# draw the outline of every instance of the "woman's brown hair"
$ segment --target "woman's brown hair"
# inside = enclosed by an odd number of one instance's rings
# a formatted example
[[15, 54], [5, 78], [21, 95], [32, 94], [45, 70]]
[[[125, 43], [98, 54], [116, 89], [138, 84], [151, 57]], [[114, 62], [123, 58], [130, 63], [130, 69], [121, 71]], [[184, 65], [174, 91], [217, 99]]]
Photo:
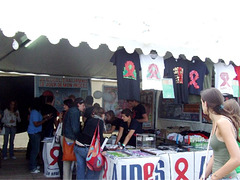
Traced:
[[101, 107], [95, 107], [93, 110], [93, 115], [96, 115], [101, 117], [104, 113], [105, 115], [105, 110]]
[[230, 114], [235, 115], [233, 114], [240, 116], [240, 107], [238, 102], [234, 99], [229, 99], [227, 100], [223, 103], [224, 107], [224, 109], [228, 111]]
[[106, 112], [106, 116], [107, 114], [111, 117], [110, 122], [113, 122], [115, 119], [115, 115], [113, 111], [114, 110], [110, 110]]
[[122, 110], [121, 114], [123, 114], [128, 117], [131, 117], [132, 119], [133, 112], [128, 108], [126, 108]]
[[11, 109], [10, 105], [13, 103], [14, 103], [13, 112], [16, 112], [18, 107], [17, 106], [17, 101], [15, 100], [11, 100], [10, 102], [9, 100], [8, 108], [7, 106], [8, 110], [12, 110]]

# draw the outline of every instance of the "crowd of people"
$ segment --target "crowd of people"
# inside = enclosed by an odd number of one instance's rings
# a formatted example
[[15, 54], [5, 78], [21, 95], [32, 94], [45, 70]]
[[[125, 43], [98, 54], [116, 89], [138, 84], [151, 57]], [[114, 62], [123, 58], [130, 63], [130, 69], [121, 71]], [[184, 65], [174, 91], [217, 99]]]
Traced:
[[[76, 179], [98, 179], [100, 172], [91, 170], [86, 166], [86, 158], [94, 132], [99, 123], [100, 141], [101, 145], [104, 140], [103, 133], [110, 134], [114, 132], [119, 132], [115, 144], [119, 144], [119, 147], [123, 148], [127, 145], [136, 145], [136, 133], [143, 133], [142, 122], [146, 122], [148, 121], [146, 112], [144, 106], [136, 101], [129, 100], [129, 106], [133, 109], [131, 110], [127, 108], [121, 111], [121, 118], [116, 117], [116, 116], [112, 110], [106, 111], [97, 103], [93, 104], [94, 100], [92, 96], [88, 96], [84, 99], [80, 97], [76, 98], [72, 95], [63, 101], [63, 112], [58, 112], [54, 106], [54, 95], [51, 91], [46, 91], [39, 97], [35, 97], [32, 102], [29, 108], [29, 124], [27, 130], [29, 140], [26, 157], [29, 161], [29, 169], [31, 173], [39, 173], [42, 165], [44, 166], [42, 156], [43, 148], [43, 144], [42, 140], [47, 137], [54, 137], [59, 138], [60, 150], [59, 149], [58, 163], [61, 179], [72, 179], [74, 167], [76, 172]], [[3, 158], [4, 160], [8, 159], [7, 152], [7, 148], [9, 136], [10, 136], [9, 157], [13, 159], [17, 159], [14, 155], [14, 137], [16, 133], [16, 123], [21, 121], [20, 115], [17, 109], [16, 101], [11, 101], [8, 108], [1, 113], [2, 118], [0, 117], [2, 125], [6, 128], [6, 132], [4, 136], [3, 151]], [[63, 145], [63, 140], [69, 144], [75, 143], [74, 150], [76, 161], [66, 161], [62, 160], [64, 152]], [[61, 129], [60, 131], [56, 132], [57, 129]]]
[[[130, 108], [126, 108], [121, 111], [121, 118], [116, 117], [112, 110], [106, 111], [98, 104], [93, 104], [93, 96], [88, 96], [84, 99], [80, 97], [76, 98], [72, 96], [63, 101], [63, 111], [58, 113], [54, 106], [54, 96], [51, 92], [47, 92], [41, 96], [34, 99], [29, 109], [29, 123], [27, 131], [29, 136], [29, 145], [28, 149], [29, 159], [29, 170], [33, 173], [40, 173], [39, 159], [43, 156], [41, 154], [43, 145], [40, 141], [47, 137], [59, 136], [60, 150], [58, 158], [58, 162], [61, 179], [72, 179], [73, 175], [73, 167], [75, 167], [76, 173], [76, 179], [98, 179], [101, 171], [95, 171], [87, 167], [86, 163], [86, 159], [89, 149], [96, 128], [99, 124], [100, 142], [102, 144], [104, 140], [103, 134], [113, 133], [114, 131], [118, 132], [115, 144], [119, 144], [119, 148], [125, 148], [127, 145], [136, 146], [136, 133], [143, 133], [142, 123], [148, 121], [148, 117], [145, 108], [140, 102], [133, 100], [128, 100]], [[233, 99], [225, 101], [223, 96], [219, 90], [215, 88], [212, 88], [201, 91], [201, 101], [203, 112], [212, 122], [212, 129], [210, 137], [210, 145], [213, 150], [213, 154], [206, 166], [205, 170], [200, 179], [204, 179], [208, 177], [212, 179], [239, 179], [238, 175], [240, 167], [240, 131], [240, 108], [238, 102]], [[2, 154], [5, 161], [8, 158], [7, 153], [8, 140], [10, 135], [9, 150], [9, 157], [15, 160], [14, 151], [14, 139], [16, 132], [16, 126], [21, 120], [16, 101], [11, 101], [8, 108], [0, 113], [1, 122], [5, 128], [3, 148]], [[74, 152], [76, 157], [76, 161], [71, 161], [61, 160], [64, 154], [63, 141], [69, 144], [74, 144]], [[59, 126], [62, 131], [55, 133]]]

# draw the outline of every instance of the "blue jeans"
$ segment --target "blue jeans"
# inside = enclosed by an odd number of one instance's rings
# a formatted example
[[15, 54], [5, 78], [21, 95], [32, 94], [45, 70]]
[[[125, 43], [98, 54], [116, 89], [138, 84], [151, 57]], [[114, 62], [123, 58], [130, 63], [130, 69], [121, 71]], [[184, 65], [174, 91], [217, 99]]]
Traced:
[[35, 170], [37, 167], [37, 157], [39, 153], [40, 149], [40, 145], [41, 137], [40, 133], [35, 133], [37, 134], [27, 134], [29, 135], [31, 148], [30, 157], [29, 169], [31, 170]]
[[76, 179], [78, 180], [87, 179], [91, 179], [91, 180], [95, 179], [99, 179], [100, 173], [102, 171], [91, 171], [91, 170], [87, 168], [86, 163], [86, 159], [89, 148], [85, 147], [80, 147], [76, 145], [74, 147], [74, 151], [76, 156], [77, 162], [77, 174]]
[[5, 127], [5, 133], [4, 138], [3, 149], [2, 154], [3, 152], [3, 157], [7, 157], [7, 149], [9, 137], [10, 134], [9, 150], [9, 154], [11, 158], [12, 157], [14, 156], [14, 140], [16, 132], [16, 127], [12, 127], [14, 126], [10, 127]]

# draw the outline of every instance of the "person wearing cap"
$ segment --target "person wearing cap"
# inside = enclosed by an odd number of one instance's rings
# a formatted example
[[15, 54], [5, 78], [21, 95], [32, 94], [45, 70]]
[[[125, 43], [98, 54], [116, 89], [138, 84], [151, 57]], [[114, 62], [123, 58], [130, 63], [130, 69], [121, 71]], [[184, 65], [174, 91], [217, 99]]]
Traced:
[[[80, 97], [75, 99], [73, 107], [71, 107], [65, 115], [65, 117], [63, 121], [63, 127], [62, 131], [63, 137], [67, 143], [74, 143], [75, 140], [79, 137], [81, 133], [81, 129], [80, 116], [82, 116], [83, 111], [84, 113], [85, 107], [84, 100]], [[72, 179], [72, 173], [71, 169], [72, 161], [63, 161], [63, 179]]]

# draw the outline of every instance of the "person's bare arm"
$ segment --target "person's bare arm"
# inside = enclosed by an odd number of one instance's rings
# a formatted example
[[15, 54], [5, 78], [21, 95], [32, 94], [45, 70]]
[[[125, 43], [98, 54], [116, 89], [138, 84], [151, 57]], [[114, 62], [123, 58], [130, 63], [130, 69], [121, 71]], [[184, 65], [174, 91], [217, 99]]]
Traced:
[[40, 121], [33, 121], [34, 126], [38, 127], [39, 126], [46, 122], [47, 121], [52, 117], [50, 116], [48, 117], [42, 119], [44, 120]]
[[212, 156], [207, 164], [206, 170], [205, 173], [205, 179], [203, 179], [203, 174], [200, 179], [200, 180], [204, 180], [207, 179], [212, 172], [212, 169], [214, 156], [213, 154]]
[[125, 147], [126, 146], [131, 138], [135, 131], [136, 130], [131, 129], [128, 133], [128, 134], [125, 138], [125, 139], [123, 143]]
[[107, 134], [111, 134], [116, 128], [116, 126], [112, 126], [110, 130], [105, 133]]
[[218, 132], [220, 140], [223, 140], [226, 145], [227, 148], [230, 156], [230, 159], [219, 169], [214, 173], [212, 175], [211, 179], [213, 180], [217, 179], [221, 179], [236, 169], [240, 164], [240, 150], [237, 143], [235, 136], [236, 136], [234, 132], [232, 123], [227, 120], [226, 118], [222, 118], [217, 122]]
[[119, 130], [117, 138], [115, 144], [119, 144], [118, 143], [120, 140], [122, 136], [124, 128], [122, 127], [120, 127]]

